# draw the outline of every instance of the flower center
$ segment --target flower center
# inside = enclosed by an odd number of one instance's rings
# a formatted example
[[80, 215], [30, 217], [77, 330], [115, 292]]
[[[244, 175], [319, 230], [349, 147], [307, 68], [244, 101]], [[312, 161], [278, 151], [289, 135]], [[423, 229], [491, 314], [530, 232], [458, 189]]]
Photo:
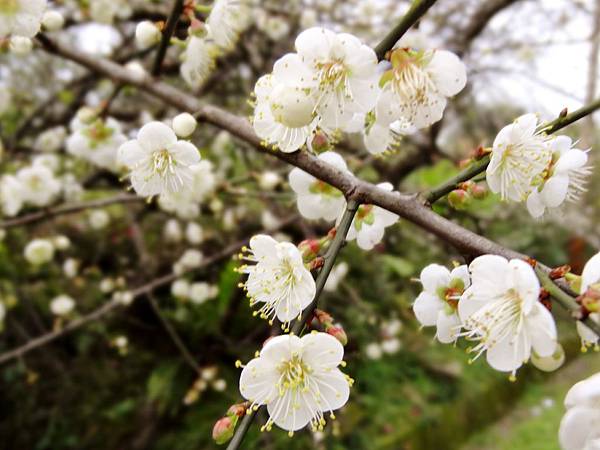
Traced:
[[106, 125], [102, 120], [98, 120], [85, 129], [85, 133], [90, 140], [90, 145], [92, 149], [97, 147], [98, 145], [107, 140], [114, 134], [114, 130]]
[[345, 88], [347, 81], [347, 70], [344, 63], [340, 59], [336, 59], [322, 63], [317, 63], [316, 66], [318, 73], [319, 83], [321, 88], [330, 88], [334, 90]]
[[19, 9], [18, 0], [0, 0], [0, 14], [5, 15], [11, 15], [15, 14], [18, 10]]
[[314, 117], [313, 113], [314, 105], [312, 100], [306, 92], [297, 88], [292, 88], [282, 85], [276, 86], [271, 95], [270, 105], [271, 111], [276, 121], [290, 128], [298, 128], [306, 126], [310, 124]]
[[336, 198], [343, 196], [343, 193], [336, 188], [320, 180], [317, 180], [310, 185], [309, 189], [310, 193], [322, 195], [327, 197]]
[[361, 230], [364, 223], [371, 225], [375, 222], [375, 216], [373, 211], [374, 205], [361, 205], [358, 210], [354, 222], [354, 226], [357, 231]]
[[282, 362], [278, 367], [278, 370], [280, 374], [278, 385], [279, 392], [283, 395], [288, 389], [293, 391], [298, 389], [303, 390], [308, 388], [308, 377], [311, 372], [310, 368], [304, 363], [299, 355], [294, 354], [290, 360]]
[[163, 178], [167, 176], [168, 174], [173, 172], [173, 166], [176, 164], [168, 150], [164, 149], [159, 151], [154, 152], [152, 156], [153, 171], [161, 177]]

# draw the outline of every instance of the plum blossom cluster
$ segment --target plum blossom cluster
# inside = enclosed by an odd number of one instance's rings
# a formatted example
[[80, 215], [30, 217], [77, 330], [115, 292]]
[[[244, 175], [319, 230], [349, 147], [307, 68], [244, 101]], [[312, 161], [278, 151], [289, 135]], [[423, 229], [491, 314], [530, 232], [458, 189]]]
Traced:
[[475, 360], [484, 353], [490, 366], [499, 371], [510, 373], [513, 380], [518, 369], [531, 358], [552, 358], [557, 351], [557, 331], [553, 316], [540, 300], [540, 284], [533, 268], [526, 262], [516, 259], [508, 260], [498, 255], [485, 255], [477, 258], [468, 266], [459, 266], [451, 271], [436, 264], [428, 266], [421, 272], [420, 280], [423, 286], [423, 291], [416, 300], [413, 307], [417, 319], [423, 326], [436, 326], [436, 337], [440, 342], [449, 343], [462, 336], [473, 343], [469, 350]]
[[253, 119], [254, 130], [265, 142], [285, 152], [294, 152], [306, 144], [310, 147], [316, 131], [321, 130], [331, 137], [338, 131], [351, 132], [363, 131], [366, 148], [372, 153], [379, 154], [389, 149], [398, 135], [410, 133], [441, 120], [448, 98], [464, 89], [466, 81], [466, 68], [455, 54], [442, 50], [416, 50], [407, 47], [394, 49], [390, 54], [391, 68], [383, 73], [373, 50], [350, 34], [333, 32], [324, 28], [314, 27], [300, 33], [295, 42], [296, 53], [286, 54], [276, 62], [271, 73], [260, 78], [255, 87], [256, 104]]
[[546, 135], [535, 114], [526, 114], [518, 118], [511, 124], [504, 127], [495, 138], [491, 152], [491, 159], [486, 171], [486, 180], [492, 192], [499, 193], [502, 199], [517, 202], [525, 201], [529, 212], [535, 218], [543, 216], [546, 211], [557, 208], [567, 201], [577, 201], [585, 189], [586, 179], [591, 173], [590, 168], [586, 166], [588, 159], [587, 152], [576, 148], [571, 139], [565, 135], [553, 136]]

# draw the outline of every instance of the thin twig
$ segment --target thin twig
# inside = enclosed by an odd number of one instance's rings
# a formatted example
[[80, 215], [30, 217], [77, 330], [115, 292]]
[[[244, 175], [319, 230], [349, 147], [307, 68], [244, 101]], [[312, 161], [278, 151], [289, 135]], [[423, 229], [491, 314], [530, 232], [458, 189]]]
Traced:
[[43, 209], [24, 215], [0, 222], [0, 229], [4, 229], [38, 222], [62, 215], [77, 213], [88, 209], [99, 208], [115, 204], [122, 203], [142, 202], [146, 199], [138, 196], [125, 194], [120, 194], [115, 196], [107, 198], [72, 204], [62, 205], [50, 208]]
[[[349, 229], [359, 206], [359, 202], [354, 199], [349, 199], [345, 210], [341, 220], [336, 230], [336, 234], [324, 258], [325, 262], [318, 275], [316, 281], [316, 290], [314, 299], [311, 303], [303, 312], [301, 318], [296, 320], [290, 333], [298, 335], [308, 320], [313, 314], [315, 309], [318, 305], [319, 299], [337, 257], [345, 241]], [[227, 446], [227, 450], [238, 450], [246, 434], [258, 411], [258, 408], [249, 410], [237, 427], [233, 437]]]
[[162, 34], [162, 38], [158, 49], [152, 70], [152, 76], [159, 76], [161, 71], [163, 61], [165, 57], [171, 39], [183, 10], [184, 0], [174, 0], [173, 7], [171, 11]]
[[374, 49], [377, 56], [378, 60], [384, 59], [385, 55], [408, 30], [426, 13], [431, 6], [436, 3], [436, 0], [414, 0], [410, 8], [400, 21], [383, 39]]

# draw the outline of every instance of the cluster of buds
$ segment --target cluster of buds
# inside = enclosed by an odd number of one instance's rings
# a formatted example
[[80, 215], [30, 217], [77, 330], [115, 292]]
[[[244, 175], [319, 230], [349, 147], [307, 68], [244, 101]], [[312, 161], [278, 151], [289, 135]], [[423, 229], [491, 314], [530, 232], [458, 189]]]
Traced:
[[467, 182], [460, 183], [457, 188], [448, 194], [448, 203], [455, 209], [464, 209], [470, 205], [473, 199], [481, 200], [485, 198], [488, 192], [485, 187], [472, 181], [465, 181]]
[[332, 316], [328, 313], [317, 308], [314, 312], [314, 317], [320, 325], [321, 324], [324, 328], [325, 332], [331, 335], [337, 339], [341, 344], [345, 346], [347, 344], [348, 340], [347, 336], [343, 327], [339, 324], [334, 324], [334, 320]]
[[212, 433], [213, 440], [220, 445], [226, 443], [232, 438], [239, 418], [244, 416], [250, 406], [249, 402], [240, 403], [232, 405], [228, 410], [225, 416], [217, 420], [213, 428]]
[[312, 270], [319, 268], [323, 265], [323, 259], [321, 256], [331, 243], [336, 233], [336, 228], [332, 228], [325, 237], [319, 239], [313, 238], [302, 241], [298, 246], [298, 248], [302, 254], [304, 263], [309, 265], [309, 269]]

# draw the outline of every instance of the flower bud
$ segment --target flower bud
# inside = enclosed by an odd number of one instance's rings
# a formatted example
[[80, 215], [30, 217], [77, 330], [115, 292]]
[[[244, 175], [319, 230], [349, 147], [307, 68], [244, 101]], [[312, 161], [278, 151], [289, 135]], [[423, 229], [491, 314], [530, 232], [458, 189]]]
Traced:
[[65, 21], [63, 15], [57, 11], [46, 11], [42, 18], [42, 24], [45, 30], [52, 32], [57, 31], [63, 28]]
[[337, 339], [344, 347], [347, 344], [348, 340], [346, 333], [342, 326], [338, 325], [334, 325], [334, 326], [327, 327], [326, 332]]
[[229, 417], [223, 417], [216, 422], [213, 428], [212, 435], [214, 441], [218, 444], [223, 444], [229, 441], [233, 436], [235, 428], [235, 424], [236, 420], [233, 420]]
[[578, 299], [578, 300], [588, 313], [595, 313], [600, 312], [600, 284], [591, 285]]
[[192, 17], [190, 26], [188, 28], [188, 34], [191, 36], [199, 37], [203, 37], [207, 35], [208, 31], [208, 27], [201, 21], [194, 17]]
[[460, 189], [456, 189], [448, 194], [448, 201], [451, 207], [458, 210], [464, 209], [468, 206], [471, 201], [472, 197], [467, 191]]
[[329, 141], [326, 136], [326, 135], [320, 132], [317, 132], [314, 136], [311, 142], [312, 148], [315, 152], [322, 152], [328, 149], [329, 147]]
[[266, 171], [261, 173], [258, 179], [258, 182], [261, 189], [266, 190], [271, 190], [275, 188], [281, 181], [281, 177], [276, 172], [270, 171]]
[[159, 28], [153, 22], [149, 21], [143, 21], [138, 24], [136, 28], [135, 35], [136, 44], [139, 48], [143, 50], [148, 48], [159, 42], [162, 34]]
[[19, 36], [14, 36], [10, 38], [9, 48], [11, 52], [15, 54], [20, 56], [28, 54], [32, 50], [33, 46], [33, 42], [30, 38]]
[[173, 120], [173, 129], [177, 135], [182, 138], [186, 138], [190, 136], [195, 130], [197, 125], [197, 121], [191, 114], [187, 113], [183, 113], [176, 116]]
[[479, 200], [484, 199], [487, 195], [488, 194], [488, 190], [484, 186], [480, 185], [474, 183], [474, 184], [470, 186], [469, 192], [472, 196], [474, 198]]
[[84, 124], [91, 124], [96, 118], [98, 114], [93, 108], [89, 107], [82, 107], [77, 111], [76, 116], [77, 119]]
[[298, 248], [302, 254], [304, 261], [310, 261], [317, 257], [320, 251], [321, 247], [319, 240], [315, 239], [306, 239], [299, 244]]

